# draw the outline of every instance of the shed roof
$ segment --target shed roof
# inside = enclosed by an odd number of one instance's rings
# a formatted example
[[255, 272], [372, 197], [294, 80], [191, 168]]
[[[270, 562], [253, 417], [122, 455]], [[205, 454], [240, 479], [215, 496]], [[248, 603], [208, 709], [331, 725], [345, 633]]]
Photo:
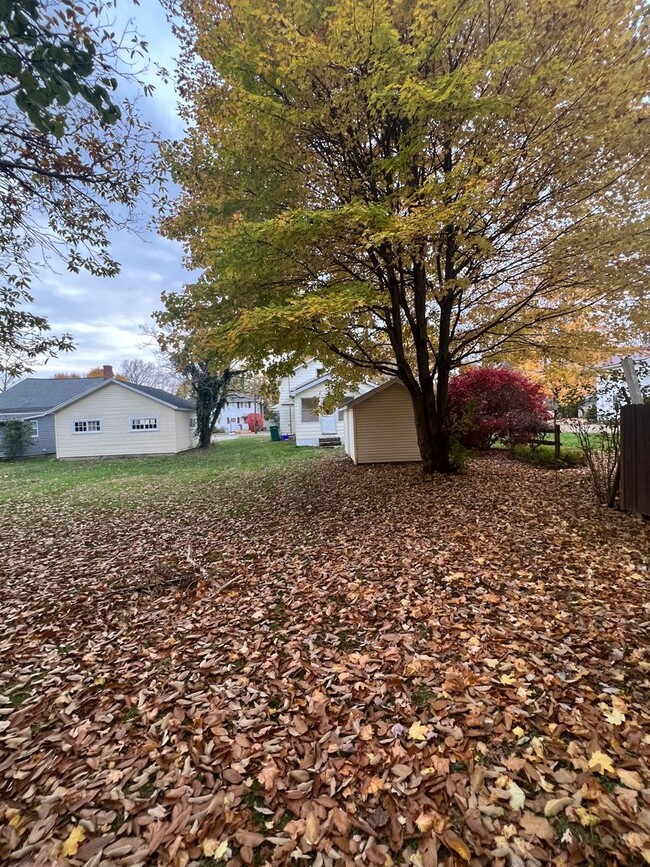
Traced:
[[398, 384], [404, 387], [400, 380], [396, 378], [391, 378], [378, 386], [360, 395], [347, 403], [345, 408], [351, 408], [375, 396], [386, 389]]

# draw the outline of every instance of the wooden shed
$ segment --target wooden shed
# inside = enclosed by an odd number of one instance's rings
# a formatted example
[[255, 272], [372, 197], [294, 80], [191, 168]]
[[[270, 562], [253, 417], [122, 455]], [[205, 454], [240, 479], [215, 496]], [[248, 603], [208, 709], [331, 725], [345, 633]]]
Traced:
[[345, 440], [346, 451], [355, 464], [400, 462], [417, 462], [421, 460], [411, 399], [406, 387], [397, 379], [393, 379], [364, 394], [347, 404], [345, 412], [346, 435]]

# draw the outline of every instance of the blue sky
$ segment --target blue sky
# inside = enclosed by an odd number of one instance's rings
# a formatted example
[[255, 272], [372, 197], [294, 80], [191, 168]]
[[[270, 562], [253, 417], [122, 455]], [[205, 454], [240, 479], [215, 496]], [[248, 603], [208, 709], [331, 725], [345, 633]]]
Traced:
[[[117, 369], [124, 358], [150, 358], [150, 353], [141, 346], [143, 339], [138, 332], [140, 325], [151, 324], [151, 313], [161, 306], [160, 293], [164, 290], [177, 290], [190, 278], [182, 264], [183, 251], [181, 245], [163, 238], [152, 231], [136, 234], [121, 232], [113, 235], [112, 254], [122, 266], [120, 275], [113, 278], [95, 278], [88, 274], [70, 274], [61, 262], [53, 261], [50, 269], [43, 269], [32, 287], [38, 312], [47, 316], [55, 333], [72, 333], [77, 348], [74, 352], [66, 353], [36, 369], [36, 376], [51, 376], [58, 372], [85, 372], [96, 365], [111, 364]], [[156, 85], [154, 96], [140, 99], [142, 115], [166, 138], [181, 138], [184, 126], [177, 114], [173, 84], [164, 84], [157, 76], [155, 63], [172, 70], [177, 50], [177, 45], [164, 11], [157, 0], [144, 0], [137, 6], [126, 0], [119, 5], [120, 18], [132, 18], [139, 33], [149, 42], [150, 66], [144, 77]]]

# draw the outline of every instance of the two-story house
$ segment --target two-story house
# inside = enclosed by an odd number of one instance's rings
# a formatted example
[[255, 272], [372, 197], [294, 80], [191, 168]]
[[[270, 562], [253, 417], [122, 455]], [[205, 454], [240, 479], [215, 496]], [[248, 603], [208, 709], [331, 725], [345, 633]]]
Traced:
[[296, 368], [291, 375], [282, 378], [279, 385], [279, 401], [274, 407], [279, 417], [280, 435], [294, 437], [296, 446], [345, 445], [344, 407], [346, 403], [371, 389], [374, 384], [362, 383], [346, 394], [343, 404], [330, 413], [318, 413], [318, 407], [327, 395], [332, 377], [320, 363], [312, 358]]

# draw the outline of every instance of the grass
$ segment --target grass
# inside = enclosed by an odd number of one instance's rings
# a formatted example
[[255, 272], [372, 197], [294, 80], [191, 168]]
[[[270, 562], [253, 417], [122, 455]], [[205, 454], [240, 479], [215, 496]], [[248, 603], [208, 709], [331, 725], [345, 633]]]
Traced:
[[195, 486], [215, 481], [236, 482], [246, 473], [269, 472], [271, 482], [288, 465], [322, 456], [322, 450], [280, 442], [270, 442], [266, 433], [254, 438], [242, 438], [216, 444], [206, 451], [193, 450], [169, 456], [133, 457], [71, 461], [59, 461], [50, 457], [0, 463], [0, 505], [46, 502], [126, 508], [142, 505], [147, 496], [155, 496], [157, 491], [167, 498], [172, 490], [190, 493]]

